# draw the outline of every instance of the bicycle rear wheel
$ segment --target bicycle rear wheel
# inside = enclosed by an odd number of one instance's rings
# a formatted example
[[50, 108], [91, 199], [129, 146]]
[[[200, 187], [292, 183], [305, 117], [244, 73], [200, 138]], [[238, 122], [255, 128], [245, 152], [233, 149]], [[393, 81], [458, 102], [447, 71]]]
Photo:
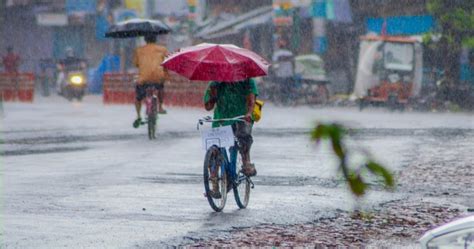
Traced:
[[152, 97], [152, 108], [151, 112], [148, 116], [148, 121], [147, 119], [148, 127], [148, 135], [150, 140], [155, 139], [156, 139], [156, 129], [157, 113], [157, 99], [156, 97]]
[[205, 157], [203, 174], [204, 180], [205, 194], [210, 205], [212, 209], [218, 212], [222, 211], [225, 205], [227, 197], [227, 173], [225, 169], [225, 158], [223, 154], [217, 146], [212, 146], [207, 152]]
[[237, 152], [236, 168], [238, 169], [237, 178], [233, 181], [235, 181], [233, 186], [234, 196], [236, 202], [238, 207], [242, 209], [246, 208], [249, 202], [249, 201], [251, 186], [249, 178], [243, 174], [240, 170], [241, 169], [243, 164], [241, 156], [239, 152]]
[[147, 119], [148, 127], [148, 135], [150, 140], [155, 139], [156, 139], [156, 116], [154, 116], [150, 115], [149, 117], [148, 115], [148, 121]]

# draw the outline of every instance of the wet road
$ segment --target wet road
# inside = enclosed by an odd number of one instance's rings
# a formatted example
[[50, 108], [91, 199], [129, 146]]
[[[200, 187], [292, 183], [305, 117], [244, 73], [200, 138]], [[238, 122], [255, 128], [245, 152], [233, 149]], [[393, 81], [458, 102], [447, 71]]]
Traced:
[[[397, 172], [402, 172], [419, 160], [429, 163], [443, 161], [435, 157], [438, 150], [450, 151], [454, 145], [464, 146], [460, 153], [447, 153], [458, 159], [457, 166], [462, 167], [472, 163], [472, 156], [469, 152], [473, 145], [474, 127], [472, 116], [468, 114], [411, 114], [389, 113], [377, 110], [360, 113], [354, 109], [315, 109], [307, 108], [287, 109], [268, 106], [266, 119], [256, 126], [254, 133], [253, 161], [257, 164], [258, 173], [248, 209], [239, 211], [230, 194], [224, 213], [213, 213], [204, 197], [201, 179], [203, 153], [199, 135], [195, 128], [195, 120], [207, 113], [201, 111], [173, 108], [160, 121], [159, 140], [147, 141], [144, 130], [132, 130], [129, 124], [133, 117], [133, 109], [129, 106], [103, 106], [97, 99], [91, 98], [85, 103], [71, 103], [42, 100], [33, 106], [7, 103], [0, 144], [3, 208], [1, 214], [2, 226], [0, 247], [11, 248], [103, 247], [108, 248], [154, 248], [158, 246], [173, 245], [236, 227], [246, 227], [264, 223], [290, 224], [311, 221], [321, 217], [330, 217], [337, 210], [352, 210], [354, 202], [336, 171], [336, 162], [327, 145], [316, 147], [308, 138], [309, 128], [314, 120], [332, 120], [353, 125], [351, 144], [356, 144], [369, 148], [378, 160]], [[363, 205], [370, 206], [407, 197], [408, 190], [402, 186], [398, 191], [388, 194], [374, 182], [374, 189], [366, 198]], [[460, 205], [469, 205], [469, 194], [458, 199]], [[417, 191], [424, 193], [422, 185]]]

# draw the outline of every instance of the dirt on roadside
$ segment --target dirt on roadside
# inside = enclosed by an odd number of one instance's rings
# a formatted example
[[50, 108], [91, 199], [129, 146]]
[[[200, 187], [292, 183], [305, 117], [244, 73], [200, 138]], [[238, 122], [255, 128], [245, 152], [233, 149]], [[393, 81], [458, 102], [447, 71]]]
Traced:
[[[205, 240], [197, 239], [193, 242], [183, 246], [192, 248], [197, 247], [304, 247], [329, 248], [350, 247], [364, 248], [371, 244], [379, 248], [395, 244], [402, 245], [412, 245], [425, 231], [449, 221], [460, 215], [461, 210], [443, 205], [437, 205], [427, 202], [415, 203], [403, 201], [382, 204], [379, 209], [369, 213], [355, 212], [351, 213], [339, 211], [335, 217], [320, 219], [310, 223], [290, 225], [263, 224], [255, 227], [231, 230], [229, 235]], [[390, 240], [390, 244], [384, 245], [379, 241], [387, 241]]]

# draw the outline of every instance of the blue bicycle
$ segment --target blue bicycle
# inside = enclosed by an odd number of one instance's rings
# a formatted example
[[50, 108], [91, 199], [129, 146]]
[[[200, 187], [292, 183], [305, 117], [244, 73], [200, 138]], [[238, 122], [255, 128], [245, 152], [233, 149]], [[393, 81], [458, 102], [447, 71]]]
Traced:
[[[205, 195], [212, 209], [218, 212], [222, 211], [225, 206], [227, 198], [227, 193], [232, 189], [234, 193], [234, 197], [238, 207], [242, 209], [246, 208], [249, 202], [250, 190], [254, 188], [254, 185], [250, 177], [243, 174], [241, 169], [243, 165], [241, 156], [239, 152], [239, 145], [236, 138], [234, 136], [234, 145], [229, 147], [228, 154], [226, 147], [221, 147], [215, 144], [210, 146], [207, 150], [205, 157], [203, 168], [204, 185], [205, 189]], [[232, 120], [244, 122], [242, 115], [231, 119], [211, 119], [209, 116], [199, 120], [198, 127], [203, 125], [204, 122], [212, 123]]]

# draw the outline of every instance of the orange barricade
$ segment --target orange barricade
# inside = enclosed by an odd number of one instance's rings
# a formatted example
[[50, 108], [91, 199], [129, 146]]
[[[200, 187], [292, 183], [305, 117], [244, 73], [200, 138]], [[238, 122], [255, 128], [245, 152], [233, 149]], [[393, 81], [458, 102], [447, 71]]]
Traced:
[[[204, 92], [207, 86], [207, 82], [191, 81], [171, 72], [171, 80], [165, 83], [165, 95], [164, 104], [170, 106], [203, 107], [203, 98]], [[104, 81], [103, 102], [107, 104], [130, 104], [135, 102], [135, 86], [133, 82], [134, 74], [120, 73], [106, 73], [104, 76]]]
[[125, 73], [105, 73], [103, 79], [103, 102], [107, 104], [123, 104], [134, 103], [134, 92], [135, 90], [133, 80], [134, 75]]
[[29, 102], [33, 102], [34, 96], [35, 81], [34, 80], [35, 78], [33, 73], [0, 73], [0, 93], [3, 101], [12, 101]]

